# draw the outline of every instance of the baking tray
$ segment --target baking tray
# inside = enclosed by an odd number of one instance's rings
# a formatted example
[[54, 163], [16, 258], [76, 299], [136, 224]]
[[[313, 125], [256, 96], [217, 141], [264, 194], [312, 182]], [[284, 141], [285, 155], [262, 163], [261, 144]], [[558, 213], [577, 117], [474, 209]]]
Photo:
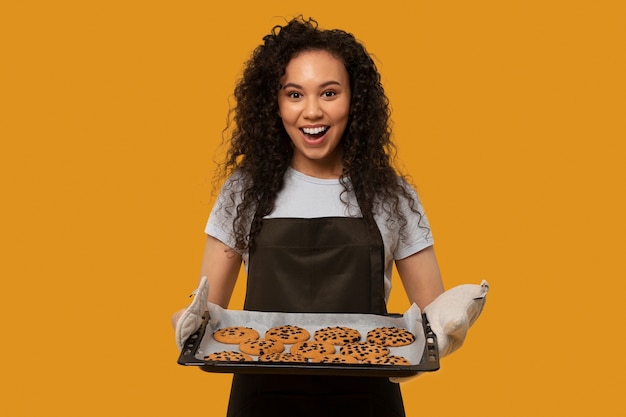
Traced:
[[[202, 371], [219, 373], [341, 375], [353, 376], [404, 377], [413, 376], [422, 372], [431, 372], [439, 369], [439, 354], [437, 346], [437, 337], [431, 329], [426, 316], [414, 305], [402, 315], [398, 314], [383, 315], [350, 313], [346, 314], [330, 313], [283, 313], [229, 310], [209, 303], [209, 310], [205, 311], [200, 328], [185, 341], [178, 359], [178, 364], [188, 366], [198, 366]], [[234, 362], [223, 362], [204, 360], [205, 356], [211, 353], [226, 350], [238, 350], [237, 345], [219, 343], [213, 339], [212, 333], [219, 328], [238, 325], [255, 328], [263, 338], [265, 331], [271, 327], [286, 324], [298, 325], [309, 330], [312, 340], [315, 329], [330, 326], [343, 326], [355, 328], [361, 332], [363, 342], [368, 329], [393, 326], [408, 329], [417, 337], [411, 345], [399, 347], [390, 347], [391, 354], [407, 357], [412, 365], [337, 364], [308, 362], [304, 363], [282, 362], [259, 362], [254, 355], [252, 361]], [[286, 352], [291, 345], [286, 345]]]

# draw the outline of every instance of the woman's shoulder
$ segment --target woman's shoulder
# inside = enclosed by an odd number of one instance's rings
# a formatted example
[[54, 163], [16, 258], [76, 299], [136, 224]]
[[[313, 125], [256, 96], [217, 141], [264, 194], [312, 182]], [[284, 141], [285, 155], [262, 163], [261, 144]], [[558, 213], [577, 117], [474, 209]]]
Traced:
[[246, 173], [241, 170], [236, 170], [226, 177], [223, 181], [221, 187], [221, 194], [231, 192], [240, 193], [245, 187], [249, 182], [249, 177]]

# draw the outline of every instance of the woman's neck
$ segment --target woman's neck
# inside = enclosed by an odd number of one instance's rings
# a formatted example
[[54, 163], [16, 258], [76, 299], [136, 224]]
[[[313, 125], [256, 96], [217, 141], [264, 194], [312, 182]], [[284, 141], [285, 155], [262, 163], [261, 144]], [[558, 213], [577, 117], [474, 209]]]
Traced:
[[323, 179], [337, 179], [342, 175], [343, 167], [341, 160], [328, 163], [325, 161], [302, 159], [293, 158], [291, 162], [291, 166], [294, 170], [311, 177]]

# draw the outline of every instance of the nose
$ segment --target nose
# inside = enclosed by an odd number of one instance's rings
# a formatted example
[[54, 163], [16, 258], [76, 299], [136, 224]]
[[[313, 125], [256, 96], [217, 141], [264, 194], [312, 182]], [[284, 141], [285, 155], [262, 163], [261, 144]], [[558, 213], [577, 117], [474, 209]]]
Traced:
[[303, 113], [304, 118], [309, 119], [315, 119], [323, 117], [323, 112], [319, 102], [316, 98], [311, 97], [306, 101], [305, 106]]

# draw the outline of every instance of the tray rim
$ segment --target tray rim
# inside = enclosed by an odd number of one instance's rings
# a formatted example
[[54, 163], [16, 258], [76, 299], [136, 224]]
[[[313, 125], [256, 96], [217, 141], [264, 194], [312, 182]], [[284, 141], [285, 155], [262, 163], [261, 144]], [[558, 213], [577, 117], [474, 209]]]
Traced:
[[[432, 330], [426, 314], [421, 312], [425, 341], [424, 350], [419, 364], [411, 365], [344, 364], [335, 364], [308, 362], [302, 363], [245, 361], [241, 362], [222, 362], [202, 360], [195, 357], [205, 335], [210, 317], [209, 311], [205, 310], [203, 314], [201, 324], [197, 331], [189, 336], [182, 347], [177, 363], [184, 366], [196, 366], [205, 372], [216, 373], [268, 374], [335, 375], [360, 376], [401, 377], [413, 376], [423, 372], [432, 372], [440, 369], [439, 354], [436, 335]], [[384, 317], [402, 317], [402, 314], [385, 314]], [[308, 314], [328, 314], [326, 313], [304, 313]]]

